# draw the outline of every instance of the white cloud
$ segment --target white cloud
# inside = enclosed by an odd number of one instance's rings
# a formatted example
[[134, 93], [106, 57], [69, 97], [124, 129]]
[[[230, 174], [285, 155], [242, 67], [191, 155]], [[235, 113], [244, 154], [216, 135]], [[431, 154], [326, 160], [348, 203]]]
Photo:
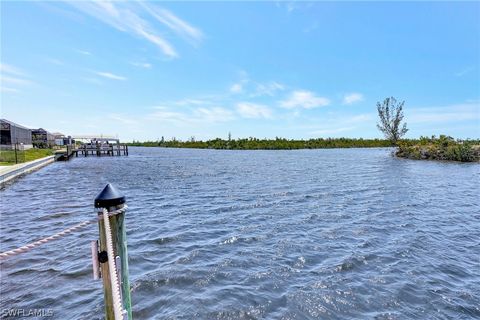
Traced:
[[178, 55], [172, 45], [162, 37], [159, 34], [147, 21], [138, 15], [135, 11], [130, 9], [129, 7], [132, 3], [124, 2], [116, 2], [116, 3], [105, 1], [91, 2], [81, 1], [83, 2], [69, 1], [67, 3], [73, 6], [79, 10], [103, 22], [120, 31], [128, 33], [144, 39], [155, 45], [167, 56], [173, 58], [177, 57]]
[[284, 108], [290, 109], [299, 108], [309, 109], [326, 106], [330, 104], [330, 100], [324, 97], [318, 97], [312, 92], [304, 90], [297, 90], [292, 93], [289, 98], [283, 101], [280, 101], [280, 106]]
[[314, 135], [331, 136], [341, 136], [341, 133], [355, 130], [359, 128], [367, 126], [375, 128], [374, 116], [376, 116], [372, 113], [366, 113], [364, 114], [350, 115], [346, 114], [342, 115], [335, 115], [331, 117], [326, 118], [314, 119], [309, 119], [315, 123], [319, 123], [320, 125], [315, 124], [308, 126], [303, 126], [304, 129], [311, 129], [310, 134]]
[[370, 114], [372, 113], [368, 114], [361, 114], [349, 117], [344, 119], [344, 123], [352, 124], [363, 123], [370, 120], [374, 119], [374, 114]]
[[[160, 7], [155, 4], [145, 2], [111, 1], [67, 1], [67, 3], [84, 13], [122, 32], [130, 34], [148, 41], [158, 47], [167, 57], [174, 58], [179, 57], [173, 45], [164, 37], [162, 30], [157, 30], [158, 22], [165, 26], [181, 37], [194, 44], [198, 44], [204, 37], [202, 31], [183, 20], [170, 11]], [[90, 55], [89, 51], [77, 50], [78, 52], [86, 55]]]
[[311, 134], [318, 135], [328, 135], [340, 133], [350, 131], [355, 129], [357, 127], [341, 127], [339, 128], [323, 129], [312, 131]]
[[250, 81], [249, 77], [247, 72], [243, 70], [239, 70], [241, 71], [238, 71], [238, 75], [240, 79], [240, 80], [232, 85], [229, 89], [230, 93], [237, 94], [241, 93], [244, 91], [245, 87]]
[[6, 83], [14, 85], [16, 84], [19, 85], [24, 85], [31, 84], [31, 81], [25, 79], [8, 76], [3, 76], [2, 74], [1, 81], [2, 83]]
[[178, 112], [171, 111], [166, 107], [162, 106], [158, 106], [153, 108], [157, 111], [155, 111], [147, 116], [147, 118], [157, 120], [184, 124], [183, 123], [191, 121], [191, 117], [190, 119], [186, 114]]
[[209, 106], [207, 107], [212, 107], [224, 104], [225, 102], [226, 95], [216, 94], [204, 94], [204, 95], [189, 97], [176, 100], [162, 101], [158, 103], [161, 106], [169, 106], [192, 107], [196, 107], [200, 106], [204, 107]]
[[172, 122], [182, 125], [189, 124], [195, 124], [214, 123], [230, 121], [235, 119], [234, 114], [229, 110], [224, 108], [218, 107], [204, 108], [206, 107], [194, 108], [182, 112], [174, 111], [170, 110], [170, 108], [166, 106], [158, 106], [153, 108], [157, 111], [150, 114], [147, 118], [158, 120]]
[[356, 103], [364, 100], [364, 96], [360, 93], [352, 93], [344, 95], [343, 100], [343, 104], [347, 104], [348, 105]]
[[277, 91], [281, 91], [285, 89], [285, 86], [277, 82], [273, 81], [272, 82], [264, 83], [257, 83], [256, 88], [256, 90], [254, 94], [252, 94], [252, 97], [259, 96], [273, 96], [275, 95]]
[[309, 33], [315, 30], [319, 27], [318, 21], [315, 21], [303, 29], [304, 34], [305, 33]]
[[471, 67], [467, 67], [455, 73], [456, 78], [457, 77], [461, 77], [475, 70], [475, 67], [473, 66], [469, 66]]
[[288, 2], [286, 5], [287, 12], [289, 13], [293, 12], [296, 8], [296, 7], [294, 2]]
[[0, 90], [3, 92], [17, 93], [20, 92], [20, 91], [14, 88], [11, 88], [2, 86], [1, 88], [0, 86]]
[[47, 58], [46, 61], [53, 64], [60, 65], [64, 65], [64, 62], [58, 59], [52, 58]]
[[131, 64], [134, 66], [141, 68], [145, 68], [148, 69], [152, 67], [153, 66], [149, 63], [139, 62], [132, 62]]
[[29, 79], [27, 74], [21, 70], [13, 66], [7, 64], [1, 63], [0, 66], [0, 70], [1, 78], [0, 76], [1, 84], [0, 88], [2, 92], [7, 93], [19, 93], [20, 91], [16, 86], [24, 86], [33, 84], [33, 82]]
[[126, 125], [131, 125], [138, 124], [138, 121], [127, 115], [118, 114], [114, 113], [116, 114], [111, 114], [107, 115], [108, 118], [116, 121]]
[[238, 94], [236, 93], [241, 93], [243, 90], [243, 85], [240, 83], [235, 83], [237, 84], [233, 84], [230, 88], [230, 92], [233, 93]]
[[83, 55], [88, 55], [88, 56], [92, 55], [89, 51], [81, 50], [76, 50], [77, 52]]
[[160, 22], [181, 36], [189, 40], [197, 43], [203, 39], [203, 35], [202, 31], [194, 27], [185, 21], [181, 19], [168, 10], [159, 7], [151, 4], [147, 4], [147, 2], [139, 2], [140, 5], [155, 18]]
[[271, 109], [264, 105], [246, 102], [242, 102], [237, 104], [237, 111], [242, 117], [247, 118], [270, 118], [272, 117], [272, 113]]
[[7, 64], [1, 63], [0, 64], [0, 71], [2, 74], [4, 73], [13, 75], [21, 77], [25, 77], [27, 76], [24, 72], [17, 68]]
[[210, 101], [203, 99], [197, 99], [185, 98], [187, 99], [182, 99], [174, 102], [174, 104], [181, 106], [198, 105], [206, 105], [211, 103]]
[[109, 72], [93, 72], [96, 74], [103, 77], [110, 79], [123, 81], [127, 80], [127, 78], [122, 76], [116, 75]]
[[407, 123], [415, 124], [418, 123], [434, 123], [455, 122], [475, 120], [480, 122], [480, 103], [476, 102], [472, 102], [472, 103], [456, 104], [448, 106], [439, 107], [421, 108], [405, 109], [405, 119]]
[[198, 120], [202, 121], [215, 122], [222, 122], [229, 121], [234, 119], [233, 114], [231, 111], [224, 108], [218, 107], [214, 107], [212, 108], [198, 108], [194, 110], [194, 116], [196, 116]]

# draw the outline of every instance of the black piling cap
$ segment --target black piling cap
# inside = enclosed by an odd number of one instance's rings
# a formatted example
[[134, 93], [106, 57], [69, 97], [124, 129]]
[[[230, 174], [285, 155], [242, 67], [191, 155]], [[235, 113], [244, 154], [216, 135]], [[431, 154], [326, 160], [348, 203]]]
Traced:
[[106, 208], [119, 205], [125, 203], [125, 196], [124, 196], [111, 184], [107, 184], [103, 190], [98, 194], [94, 201], [94, 204], [95, 208]]

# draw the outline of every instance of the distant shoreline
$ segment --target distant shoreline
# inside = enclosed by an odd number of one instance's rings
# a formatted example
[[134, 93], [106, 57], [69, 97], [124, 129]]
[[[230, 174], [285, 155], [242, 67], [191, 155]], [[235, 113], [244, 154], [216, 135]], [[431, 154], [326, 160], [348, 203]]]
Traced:
[[275, 139], [259, 139], [255, 138], [241, 139], [229, 139], [225, 140], [220, 138], [204, 141], [195, 141], [193, 138], [188, 141], [181, 141], [173, 139], [168, 141], [163, 140], [155, 141], [136, 142], [126, 143], [130, 146], [153, 147], [176, 148], [214, 149], [219, 150], [287, 150], [310, 149], [354, 148], [368, 148], [389, 147], [393, 146], [390, 141], [382, 139], [353, 139], [347, 138], [325, 139], [291, 140], [279, 138]]
[[232, 140], [234, 139], [225, 140], [220, 138], [204, 141], [195, 141], [193, 138], [188, 141], [181, 141], [173, 139], [168, 141], [162, 140], [157, 141], [133, 142], [127, 144], [134, 147], [147, 147], [193, 149], [228, 150], [294, 150], [327, 149], [368, 148], [395, 148], [394, 157], [416, 160], [454, 161], [461, 162], [480, 162], [480, 140], [455, 140], [451, 137], [442, 135], [437, 138], [433, 135], [431, 138], [423, 137], [419, 139], [404, 139], [398, 142], [397, 146], [393, 145], [389, 140], [379, 139], [324, 138], [304, 140], [291, 140], [279, 138], [275, 139], [261, 139], [253, 138]]

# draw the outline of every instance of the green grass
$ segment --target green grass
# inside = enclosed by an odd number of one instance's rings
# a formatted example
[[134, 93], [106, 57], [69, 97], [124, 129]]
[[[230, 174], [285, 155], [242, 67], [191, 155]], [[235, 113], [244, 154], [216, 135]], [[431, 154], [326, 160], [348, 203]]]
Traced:
[[31, 161], [45, 157], [50, 156], [54, 154], [54, 150], [52, 149], [30, 149], [25, 151], [25, 160], [26, 162]]
[[11, 165], [16, 163], [16, 157], [18, 163], [22, 163], [31, 161], [55, 154], [53, 149], [27, 149], [29, 150], [21, 151], [17, 150], [17, 156], [15, 156], [15, 151], [11, 150], [5, 151], [0, 151], [0, 165]]

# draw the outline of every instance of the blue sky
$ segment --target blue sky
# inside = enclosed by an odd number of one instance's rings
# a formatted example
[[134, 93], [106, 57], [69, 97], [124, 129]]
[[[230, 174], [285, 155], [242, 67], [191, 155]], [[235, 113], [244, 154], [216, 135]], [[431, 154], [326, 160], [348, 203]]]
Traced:
[[233, 137], [280, 137], [293, 138], [332, 137], [382, 137], [376, 128], [376, 103], [389, 95], [405, 101], [405, 118], [410, 129], [407, 136], [448, 134], [460, 138], [480, 138], [480, 3], [380, 2], [182, 2], [1, 2], [1, 116], [18, 123], [73, 135], [96, 134], [118, 135], [122, 140], [155, 140], [161, 137], [178, 139], [227, 137], [229, 131]]

